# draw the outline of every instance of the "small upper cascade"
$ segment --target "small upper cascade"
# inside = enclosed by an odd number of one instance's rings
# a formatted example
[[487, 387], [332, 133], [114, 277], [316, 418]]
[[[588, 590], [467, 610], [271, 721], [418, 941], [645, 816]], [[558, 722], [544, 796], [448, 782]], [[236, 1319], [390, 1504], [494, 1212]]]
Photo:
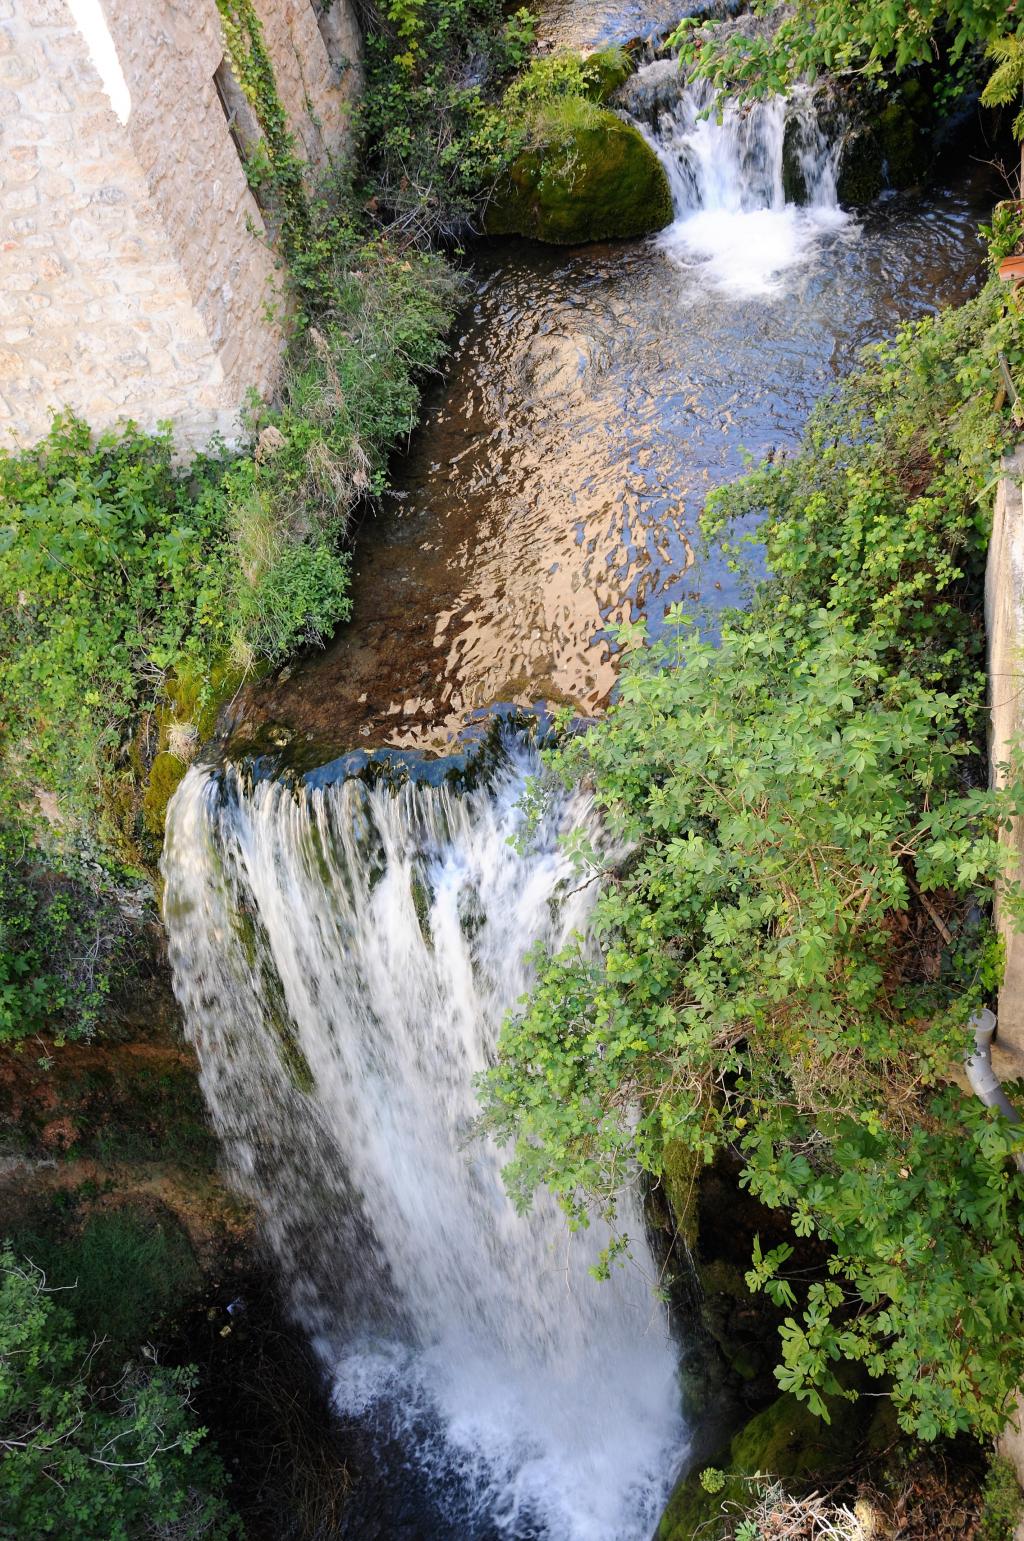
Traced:
[[673, 60], [660, 60], [639, 70], [621, 99], [663, 161], [672, 190], [676, 219], [658, 240], [671, 258], [733, 297], [768, 296], [778, 291], [787, 272], [810, 258], [822, 235], [848, 226], [848, 218], [839, 207], [836, 189], [840, 145], [829, 141], [820, 124], [814, 95], [809, 89], [750, 103], [718, 98], [706, 82], [686, 82]]

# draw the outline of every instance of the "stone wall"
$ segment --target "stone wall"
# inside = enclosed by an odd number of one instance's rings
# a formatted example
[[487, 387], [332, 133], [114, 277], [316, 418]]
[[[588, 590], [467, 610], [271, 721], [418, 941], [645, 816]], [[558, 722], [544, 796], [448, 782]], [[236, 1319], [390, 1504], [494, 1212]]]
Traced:
[[[321, 0], [254, 0], [272, 56], [281, 100], [307, 161], [321, 165], [329, 156], [347, 148], [352, 102], [361, 87], [361, 40], [351, 5], [345, 0], [329, 0], [326, 12], [321, 12]], [[131, 10], [135, 0], [121, 0]]]
[[[226, 54], [215, 0], [101, 0], [59, 0], [0, 0], [0, 444], [31, 443], [46, 431], [51, 411], [67, 404], [100, 428], [128, 415], [147, 428], [172, 418], [180, 445], [204, 444], [215, 431], [237, 438], [239, 409], [251, 387], [269, 395], [277, 379], [282, 347], [280, 272], [212, 79]], [[315, 164], [348, 151], [350, 105], [359, 85], [358, 36], [348, 0], [334, 0], [326, 44], [312, 0], [256, 0], [281, 94], [300, 147]], [[98, 66], [95, 41], [78, 23], [91, 9], [105, 21], [131, 102], [123, 122]]]
[[[1020, 768], [1024, 760], [1024, 646], [1024, 451], [1006, 461], [998, 487], [986, 574], [985, 610], [988, 647], [990, 764], [993, 785], [1004, 786], [1011, 760]], [[1024, 1076], [1024, 937], [997, 908], [997, 919], [1006, 949], [1006, 967], [998, 1004], [998, 1027], [992, 1062], [997, 1074], [1006, 1080]], [[1024, 820], [1017, 819], [1005, 837], [1012, 849], [1018, 874], [1024, 874]]]

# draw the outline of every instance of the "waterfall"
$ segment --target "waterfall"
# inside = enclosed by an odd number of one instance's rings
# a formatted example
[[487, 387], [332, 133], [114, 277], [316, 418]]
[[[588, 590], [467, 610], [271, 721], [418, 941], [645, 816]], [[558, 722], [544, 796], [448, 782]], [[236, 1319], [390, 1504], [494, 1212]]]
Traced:
[[639, 71], [624, 93], [624, 102], [664, 164], [673, 194], [675, 221], [658, 240], [671, 260], [730, 297], [769, 296], [780, 291], [788, 272], [806, 262], [826, 235], [853, 228], [838, 203], [836, 187], [840, 144], [828, 140], [819, 122], [814, 95], [809, 89], [746, 104], [716, 99], [706, 82], [683, 83], [674, 61], [659, 61]]
[[579, 790], [557, 796], [521, 850], [508, 843], [524, 825], [519, 800], [538, 763], [535, 749], [510, 735], [491, 773], [476, 787], [348, 779], [327, 786], [256, 780], [236, 768], [190, 770], [170, 808], [165, 856], [166, 914], [175, 984], [200, 1061], [203, 1089], [236, 1183], [257, 1204], [296, 1312], [329, 1370], [338, 1414], [373, 1426], [381, 1442], [399, 1441], [444, 1511], [436, 1537], [551, 1537], [553, 1541], [646, 1541], [682, 1452], [677, 1359], [653, 1286], [655, 1272], [636, 1195], [625, 1195], [617, 1219], [631, 1239], [633, 1262], [600, 1284], [588, 1273], [610, 1233], [601, 1222], [573, 1233], [551, 1198], [540, 1194], [528, 1216], [516, 1215], [501, 1184], [501, 1152], [475, 1132], [474, 1077], [491, 1061], [502, 1018], [531, 985], [530, 946], [560, 947], [585, 929], [594, 894], [558, 841], [571, 829], [603, 841], [590, 796]]

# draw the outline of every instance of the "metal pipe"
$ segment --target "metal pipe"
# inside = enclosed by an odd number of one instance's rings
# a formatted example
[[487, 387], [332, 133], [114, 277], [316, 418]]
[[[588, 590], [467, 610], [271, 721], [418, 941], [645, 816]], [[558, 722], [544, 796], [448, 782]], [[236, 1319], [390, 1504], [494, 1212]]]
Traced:
[[[970, 1025], [974, 1032], [974, 1051], [965, 1060], [966, 1075], [972, 1089], [985, 1106], [998, 1108], [1011, 1123], [1018, 1125], [1022, 1123], [1021, 1117], [1010, 1101], [991, 1063], [991, 1045], [997, 1029], [997, 1016], [985, 1007], [971, 1018]], [[1014, 1158], [1018, 1170], [1024, 1173], [1024, 1153], [1017, 1153]]]

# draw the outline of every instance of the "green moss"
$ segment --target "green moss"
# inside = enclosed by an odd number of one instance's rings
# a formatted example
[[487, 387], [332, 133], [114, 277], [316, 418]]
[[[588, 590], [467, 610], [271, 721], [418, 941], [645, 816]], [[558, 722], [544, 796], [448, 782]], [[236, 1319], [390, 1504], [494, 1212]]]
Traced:
[[[157, 709], [157, 750], [147, 778], [144, 771], [144, 741], [137, 733], [131, 748], [131, 764], [137, 781], [144, 782], [141, 798], [142, 826], [156, 843], [157, 856], [162, 843], [168, 803], [187, 770], [187, 762], [171, 749], [176, 729], [189, 732], [196, 746], [210, 739], [214, 734], [219, 713], [241, 684], [244, 674], [226, 658], [205, 670], [193, 669], [183, 664], [164, 683], [167, 704]], [[126, 804], [119, 814], [117, 825], [131, 831], [137, 809], [138, 789], [129, 779], [125, 788]], [[140, 855], [139, 860], [143, 866], [154, 865]]]
[[845, 145], [837, 179], [837, 193], [840, 203], [846, 206], [857, 206], [872, 202], [881, 192], [885, 183], [882, 151], [875, 136], [866, 131], [850, 136]]
[[880, 1447], [884, 1434], [875, 1425], [884, 1418], [888, 1403], [877, 1413], [873, 1403], [865, 1400], [852, 1403], [839, 1398], [828, 1399], [832, 1423], [826, 1424], [788, 1393], [777, 1399], [740, 1429], [727, 1448], [708, 1464], [724, 1473], [725, 1481], [719, 1490], [711, 1494], [701, 1485], [699, 1469], [688, 1474], [675, 1488], [657, 1531], [657, 1541], [690, 1541], [698, 1531], [710, 1541], [721, 1533], [715, 1525], [725, 1505], [735, 1509], [748, 1503], [754, 1489], [754, 1477], [776, 1478], [800, 1485], [837, 1474], [855, 1463], [862, 1450]]
[[144, 826], [148, 832], [158, 839], [162, 838], [167, 809], [170, 799], [186, 773], [187, 765], [176, 755], [166, 750], [158, 753], [154, 759], [142, 800]]
[[597, 240], [640, 237], [662, 228], [672, 220], [672, 198], [663, 166], [637, 129], [608, 111], [580, 98], [568, 98], [545, 110], [534, 127], [534, 143], [518, 157], [487, 211], [486, 228], [489, 234], [517, 234], [555, 244], [579, 244]]
[[894, 188], [903, 188], [915, 185], [923, 179], [928, 169], [929, 157], [928, 140], [904, 100], [891, 100], [876, 121], [875, 133], [884, 166], [887, 184]]
[[69, 1235], [61, 1224], [21, 1231], [11, 1238], [17, 1254], [31, 1259], [46, 1272], [48, 1286], [61, 1290], [61, 1304], [70, 1309], [80, 1333], [101, 1344], [102, 1360], [113, 1365], [160, 1329], [201, 1288], [201, 1275], [190, 1244], [177, 1222], [165, 1210], [157, 1214], [127, 1207], [93, 1213], [76, 1233]]
[[430, 920], [431, 900], [430, 892], [421, 875], [414, 871], [411, 880], [411, 894], [418, 924], [425, 943], [432, 948], [433, 942]]
[[1004, 1458], [997, 1457], [993, 1460], [982, 1490], [983, 1506], [977, 1535], [978, 1541], [1012, 1541], [1018, 1524], [1024, 1514], [1024, 1499], [1012, 1464]]
[[282, 1064], [293, 1086], [307, 1096], [315, 1089], [315, 1078], [300, 1043], [297, 1031], [288, 1008], [283, 985], [277, 971], [265, 929], [255, 913], [239, 906], [232, 914], [234, 934], [253, 973], [258, 975], [263, 998], [265, 1020], [276, 1040]]
[[290, 1017], [286, 1011], [269, 1013], [268, 1020], [277, 1040], [282, 1062], [291, 1082], [296, 1089], [305, 1095], [310, 1095], [315, 1089], [315, 1078], [299, 1042], [297, 1034]]
[[172, 709], [171, 721], [193, 724], [202, 743], [213, 736], [220, 711], [236, 692], [244, 678], [243, 672], [227, 657], [204, 671], [193, 670], [182, 664], [168, 681], [165, 687]]
[[839, 200], [844, 204], [858, 205], [873, 201], [885, 187], [900, 189], [916, 185], [926, 177], [931, 157], [931, 136], [927, 124], [934, 121], [934, 111], [918, 82], [910, 80], [876, 112], [863, 118], [846, 140], [837, 182]]
[[668, 1142], [663, 1154], [662, 1181], [676, 1231], [691, 1253], [696, 1252], [698, 1237], [698, 1204], [700, 1175], [703, 1167], [702, 1157], [678, 1140]]

